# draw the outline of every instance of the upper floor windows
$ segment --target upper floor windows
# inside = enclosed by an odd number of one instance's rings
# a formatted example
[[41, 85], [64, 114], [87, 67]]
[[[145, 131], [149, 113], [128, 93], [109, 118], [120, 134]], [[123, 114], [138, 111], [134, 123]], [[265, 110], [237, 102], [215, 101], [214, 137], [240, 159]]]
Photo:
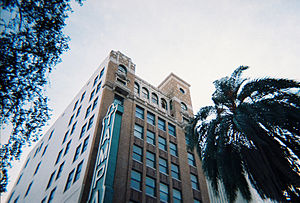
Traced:
[[64, 190], [65, 191], [69, 189], [71, 185], [74, 174], [74, 168], [69, 174], [67, 180]]
[[166, 131], [166, 125], [164, 120], [160, 118], [158, 118], [158, 128], [164, 131]]
[[137, 117], [141, 119], [144, 119], [144, 109], [138, 106], [136, 106], [136, 115], [135, 113], [136, 117]]
[[192, 174], [190, 174], [191, 180], [192, 188], [196, 190], [199, 190], [199, 185], [197, 176], [196, 176]]
[[25, 194], [25, 198], [27, 196], [30, 191], [31, 187], [33, 183], [33, 180], [29, 185]]
[[176, 135], [175, 126], [169, 123], [168, 126], [168, 130], [169, 134], [176, 137]]
[[145, 192], [147, 195], [151, 195], [151, 196], [155, 197], [156, 195], [155, 179], [154, 179], [150, 177], [146, 176], [145, 185], [146, 185], [145, 188]]
[[126, 70], [125, 66], [121, 65], [118, 66], [118, 71], [126, 75], [127, 74], [127, 70]]
[[99, 77], [100, 80], [101, 78], [102, 77], [104, 73], [105, 67], [101, 70]]
[[142, 89], [142, 97], [148, 100], [149, 98], [149, 92], [144, 86]]
[[135, 124], [134, 131], [134, 136], [139, 137], [137, 138], [143, 139], [143, 127], [137, 124]]
[[142, 158], [143, 154], [143, 149], [141, 147], [134, 145], [133, 146], [133, 151], [132, 158], [137, 161], [142, 162], [143, 162]]
[[155, 124], [155, 115], [149, 112], [147, 112], [147, 123], [148, 123], [154, 126]]
[[124, 102], [124, 98], [116, 94], [115, 93], [114, 102], [115, 103], [123, 106]]
[[163, 109], [167, 110], [167, 104], [166, 100], [162, 98], [161, 101], [161, 105]]
[[160, 189], [159, 187], [160, 191], [160, 201], [163, 202], [169, 202], [169, 190], [168, 185], [161, 183], [160, 184]]
[[141, 180], [142, 176], [141, 173], [133, 170], [131, 172], [131, 188], [133, 188], [137, 190], [141, 190], [141, 184], [142, 178]]
[[183, 94], [185, 94], [185, 90], [183, 88], [179, 88], [180, 92]]
[[140, 87], [138, 83], [135, 82], [134, 85], [134, 93], [139, 95], [140, 91]]
[[194, 155], [188, 152], [188, 161], [189, 165], [197, 167], [196, 166]]
[[94, 80], [93, 87], [94, 87], [98, 80], [98, 74]]
[[95, 89], [91, 92], [90, 96], [89, 101], [91, 101], [95, 94]]
[[85, 97], [86, 92], [84, 92], [81, 97], [80, 102], [82, 102]]
[[181, 102], [181, 109], [184, 111], [188, 110], [187, 109], [187, 107], [185, 103]]
[[151, 97], [152, 103], [156, 104], [157, 106], [158, 104], [158, 96], [154, 93], [152, 93]]
[[79, 101], [78, 99], [74, 105], [73, 111], [76, 109]]

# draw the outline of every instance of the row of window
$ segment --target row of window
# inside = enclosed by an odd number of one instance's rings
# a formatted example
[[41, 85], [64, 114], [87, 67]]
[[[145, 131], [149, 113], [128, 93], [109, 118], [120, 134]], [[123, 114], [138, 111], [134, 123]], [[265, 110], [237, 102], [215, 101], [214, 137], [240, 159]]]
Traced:
[[[150, 196], [154, 197], [158, 196], [156, 194], [156, 181], [153, 177], [146, 176], [145, 183], [145, 193]], [[132, 170], [131, 173], [131, 188], [135, 189], [136, 190], [141, 191], [142, 185], [142, 173], [134, 170]], [[159, 184], [159, 197], [161, 202], [169, 202], [169, 193], [170, 193], [168, 185], [161, 182]], [[173, 197], [172, 195], [173, 201], [174, 203], [178, 203], [182, 202], [182, 194], [180, 190], [173, 188], [172, 187]], [[192, 176], [196, 177], [197, 181], [197, 177], [191, 174], [192, 185], [193, 187], [194, 180], [192, 180]], [[199, 200], [195, 199], [194, 198], [194, 203], [196, 203], [200, 202]], [[199, 187], [197, 184], [197, 189], [199, 189]]]
[[[133, 160], [134, 160], [138, 161], [142, 163], [143, 161], [143, 149], [140, 147], [136, 145], [133, 145], [133, 152], [132, 156]], [[156, 169], [156, 158], [155, 154], [149, 151], [146, 151], [146, 158], [145, 156], [146, 162], [146, 166]], [[163, 173], [168, 174], [168, 167], [167, 160], [163, 158], [159, 157], [159, 171]], [[173, 163], [171, 163], [171, 174], [173, 178], [180, 180], [180, 177], [179, 166]]]
[[[149, 100], [150, 98], [149, 92], [147, 88], [146, 87], [142, 87], [141, 93], [142, 98]], [[156, 105], [159, 105], [159, 100], [157, 94], [153, 92], [152, 94], [151, 92], [151, 102]], [[134, 84], [134, 92], [136, 95], [140, 95], [140, 86], [136, 81]], [[167, 101], [163, 98], [161, 98], [161, 107], [166, 110], [168, 110], [168, 106]], [[181, 102], [181, 108], [183, 111], [187, 111], [187, 105], [183, 102]], [[170, 109], [171, 111], [173, 107], [172, 104], [172, 99], [170, 102]]]
[[[147, 100], [149, 100], [150, 98], [148, 89], [144, 87], [142, 87], [141, 93], [142, 98], [143, 98]], [[153, 104], [158, 105], [159, 105], [159, 100], [157, 94], [153, 92], [151, 95], [151, 101]], [[136, 81], [134, 84], [134, 92], [136, 95], [140, 95], [140, 86]], [[167, 101], [163, 98], [161, 98], [161, 107], [166, 110], [168, 110], [168, 108]], [[172, 109], [171, 106], [170, 109]]]
[[[136, 106], [136, 110], [135, 115], [136, 117], [144, 120], [144, 112], [145, 112], [143, 108], [138, 106]], [[151, 125], [155, 126], [155, 115], [152, 113], [148, 111], [147, 112], [147, 123], [151, 124]], [[161, 130], [166, 131], [166, 121], [163, 119], [159, 117], [158, 118], [158, 128]], [[168, 124], [168, 133], [173, 136], [176, 137], [176, 133], [175, 126], [173, 124], [169, 123]]]
[[[134, 129], [134, 136], [140, 139], [144, 139], [144, 128], [141, 126], [137, 124], [135, 124]], [[154, 145], [156, 145], [156, 138], [155, 133], [149, 130], [147, 130], [146, 135], [146, 139], [147, 143]], [[159, 149], [161, 149], [165, 151], [167, 151], [167, 142], [165, 138], [160, 136], [158, 136], [158, 145]], [[174, 156], [178, 156], [177, 144], [170, 142], [169, 143], [170, 154]]]

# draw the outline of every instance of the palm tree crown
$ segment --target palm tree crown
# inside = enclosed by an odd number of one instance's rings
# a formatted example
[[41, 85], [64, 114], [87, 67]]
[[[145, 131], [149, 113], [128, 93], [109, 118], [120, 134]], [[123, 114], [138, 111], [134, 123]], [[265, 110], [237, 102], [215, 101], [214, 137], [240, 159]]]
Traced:
[[300, 83], [294, 80], [266, 78], [253, 80], [243, 79], [241, 73], [249, 67], [241, 66], [234, 71], [230, 77], [225, 77], [214, 82], [216, 89], [212, 96], [214, 106], [208, 106], [201, 108], [193, 120], [188, 127], [189, 148], [194, 148], [196, 145], [202, 161], [204, 173], [210, 182], [216, 194], [218, 193], [218, 183], [221, 182], [224, 186], [227, 198], [229, 202], [234, 202], [236, 197], [237, 191], [240, 191], [243, 197], [247, 200], [251, 200], [251, 196], [246, 175], [252, 185], [263, 199], [268, 198], [281, 202], [289, 200], [293, 202], [299, 202], [300, 190], [300, 99], [299, 93]]

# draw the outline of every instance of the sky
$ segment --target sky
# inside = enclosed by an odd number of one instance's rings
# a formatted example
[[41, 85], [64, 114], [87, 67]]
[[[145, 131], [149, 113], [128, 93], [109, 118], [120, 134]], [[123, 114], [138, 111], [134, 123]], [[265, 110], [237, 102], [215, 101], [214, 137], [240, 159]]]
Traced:
[[[199, 108], [212, 104], [211, 96], [214, 91], [213, 81], [231, 74], [239, 65], [247, 65], [251, 68], [244, 72], [244, 76], [251, 78], [265, 77], [286, 78], [300, 80], [300, 0], [294, 0], [171, 0], [153, 0], [149, 1], [141, 0], [86, 0], [82, 6], [73, 3], [73, 10], [66, 22], [65, 33], [71, 38], [69, 51], [63, 54], [61, 63], [56, 66], [49, 77], [49, 84], [46, 90], [49, 98], [49, 107], [53, 109], [51, 118], [44, 130], [48, 129], [63, 111], [111, 50], [120, 51], [131, 59], [136, 65], [136, 74], [156, 87], [172, 72], [190, 84], [194, 114]], [[8, 190], [10, 191], [27, 156], [28, 151], [32, 148], [27, 148], [19, 161], [14, 164], [14, 168], [9, 171], [10, 179]], [[8, 195], [4, 194], [3, 199]]]

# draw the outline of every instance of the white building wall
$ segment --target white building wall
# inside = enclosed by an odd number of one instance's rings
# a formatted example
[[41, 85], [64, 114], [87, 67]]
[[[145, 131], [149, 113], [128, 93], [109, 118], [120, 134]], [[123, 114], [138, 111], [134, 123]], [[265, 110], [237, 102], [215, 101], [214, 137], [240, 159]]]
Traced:
[[[20, 174], [22, 176], [18, 184], [15, 184], [10, 197], [9, 202], [13, 202], [18, 198], [18, 202], [40, 202], [45, 198], [46, 202], [48, 202], [51, 191], [56, 187], [52, 202], [77, 202], [83, 185], [82, 183], [87, 164], [87, 158], [89, 155], [96, 125], [96, 122], [99, 111], [99, 107], [102, 99], [102, 85], [97, 94], [94, 95], [93, 99], [89, 102], [91, 91], [96, 90], [97, 86], [100, 82], [105, 83], [106, 74], [109, 58], [106, 58], [104, 62], [98, 68], [83, 88], [79, 92], [63, 113], [51, 127], [29, 154], [27, 159], [29, 159], [27, 166], [23, 168]], [[74, 169], [76, 173], [77, 166], [83, 159], [83, 163], [79, 179], [74, 184], [73, 182], [68, 190], [64, 192], [64, 190], [69, 173]], [[83, 153], [79, 155], [78, 159], [73, 163], [74, 155], [77, 147], [81, 144], [81, 149], [82, 151], [83, 142], [89, 135], [89, 140], [87, 148]], [[89, 119], [94, 115], [94, 121], [92, 126], [80, 140], [79, 138], [82, 127], [86, 122], [88, 126]], [[56, 164], [55, 164], [58, 154], [62, 149], [65, 150], [67, 144], [71, 139], [71, 144], [68, 152], [64, 157], [62, 154], [60, 161]], [[90, 112], [89, 116], [85, 119], [86, 110], [94, 101], [98, 96], [98, 103], [94, 110]], [[60, 177], [56, 180], [55, 180], [60, 166], [65, 160], [65, 163]], [[104, 67], [104, 73], [98, 82], [93, 87], [94, 79], [101, 74], [100, 73]], [[56, 170], [54, 178], [50, 187], [46, 189], [50, 176]], [[27, 196], [25, 196], [28, 186], [33, 180], [33, 183]], [[73, 124], [77, 121], [76, 127], [72, 135], [70, 134]], [[65, 134], [69, 130], [68, 139], [62, 144]], [[70, 118], [75, 112], [75, 115], [72, 123], [68, 126]], [[40, 161], [41, 163], [38, 172], [34, 175], [35, 170]], [[83, 92], [86, 92], [85, 97], [81, 103], [80, 100]], [[76, 117], [77, 110], [81, 105], [81, 111], [77, 118]], [[77, 107], [73, 112], [74, 104], [79, 100]], [[42, 154], [47, 145], [47, 149], [43, 157]], [[34, 157], [35, 152], [39, 147], [40, 149]], [[52, 136], [49, 140], [49, 136], [53, 130]]]

